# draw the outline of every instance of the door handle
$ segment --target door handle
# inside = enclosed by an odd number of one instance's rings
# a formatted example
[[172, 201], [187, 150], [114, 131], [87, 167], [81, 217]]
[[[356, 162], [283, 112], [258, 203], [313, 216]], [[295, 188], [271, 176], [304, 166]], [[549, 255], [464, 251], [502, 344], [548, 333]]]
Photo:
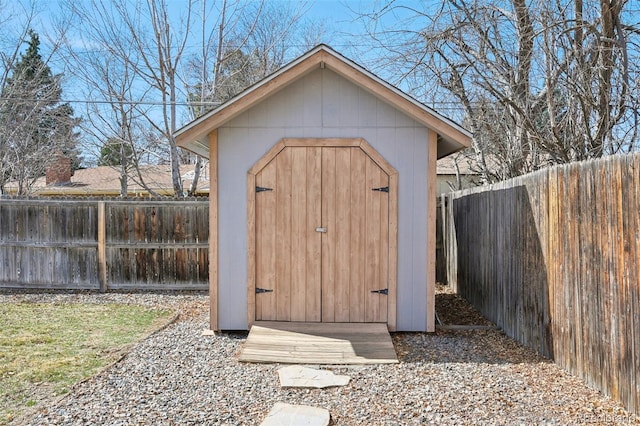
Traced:
[[327, 233], [327, 228], [325, 227], [316, 227], [315, 230], [317, 232], [323, 233]]

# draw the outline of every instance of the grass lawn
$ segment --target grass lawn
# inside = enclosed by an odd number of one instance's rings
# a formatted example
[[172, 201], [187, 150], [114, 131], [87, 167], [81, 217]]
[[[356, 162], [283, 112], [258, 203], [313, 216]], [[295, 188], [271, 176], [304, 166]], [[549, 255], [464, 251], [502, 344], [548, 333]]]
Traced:
[[53, 397], [67, 393], [72, 385], [97, 373], [103, 368], [118, 359], [128, 347], [167, 323], [174, 315], [174, 311], [155, 309], [132, 305], [102, 304], [64, 304], [2, 303], [0, 307], [0, 424], [5, 424], [28, 410]]

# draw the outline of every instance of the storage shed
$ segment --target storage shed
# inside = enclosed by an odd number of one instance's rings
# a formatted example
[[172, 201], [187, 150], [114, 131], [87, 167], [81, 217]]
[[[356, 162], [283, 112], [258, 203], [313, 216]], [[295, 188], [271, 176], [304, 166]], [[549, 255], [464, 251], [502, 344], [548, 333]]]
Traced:
[[177, 145], [210, 159], [210, 282], [211, 328], [215, 330], [247, 329], [256, 321], [353, 322], [386, 322], [390, 331], [433, 331], [435, 327], [435, 248], [436, 160], [470, 145], [470, 133], [325, 45], [320, 45], [207, 114], [182, 127], [176, 134]]

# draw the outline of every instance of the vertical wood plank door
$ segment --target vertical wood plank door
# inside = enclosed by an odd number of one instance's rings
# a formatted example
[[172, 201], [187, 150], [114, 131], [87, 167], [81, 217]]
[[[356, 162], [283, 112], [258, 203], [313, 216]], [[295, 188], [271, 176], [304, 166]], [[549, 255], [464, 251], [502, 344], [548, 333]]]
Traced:
[[323, 148], [322, 161], [322, 220], [327, 232], [323, 234], [322, 255], [322, 322], [386, 322], [388, 297], [384, 292], [388, 287], [389, 231], [389, 200], [388, 196], [389, 176], [368, 156], [359, 147], [343, 148]]
[[389, 268], [389, 175], [370, 157], [358, 147], [287, 146], [256, 174], [255, 215], [255, 259], [256, 275], [255, 319], [261, 321], [352, 322], [387, 322], [387, 295]]
[[256, 320], [295, 321], [316, 322], [321, 321], [321, 270], [321, 233], [314, 232], [321, 222], [321, 179], [320, 170], [321, 148], [307, 147], [288, 147], [281, 152], [256, 175]]

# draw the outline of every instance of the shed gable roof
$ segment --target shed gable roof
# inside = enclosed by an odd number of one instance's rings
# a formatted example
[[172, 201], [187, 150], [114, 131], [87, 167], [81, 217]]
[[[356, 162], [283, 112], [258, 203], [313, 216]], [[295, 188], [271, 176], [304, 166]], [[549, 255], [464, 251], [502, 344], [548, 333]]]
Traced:
[[181, 147], [208, 158], [209, 154], [208, 134], [275, 93], [317, 68], [328, 68], [355, 84], [370, 92], [425, 126], [438, 133], [438, 159], [469, 146], [471, 142], [471, 134], [459, 125], [416, 100], [325, 45], [319, 45], [305, 54], [208, 113], [187, 124], [175, 133], [176, 143]]

